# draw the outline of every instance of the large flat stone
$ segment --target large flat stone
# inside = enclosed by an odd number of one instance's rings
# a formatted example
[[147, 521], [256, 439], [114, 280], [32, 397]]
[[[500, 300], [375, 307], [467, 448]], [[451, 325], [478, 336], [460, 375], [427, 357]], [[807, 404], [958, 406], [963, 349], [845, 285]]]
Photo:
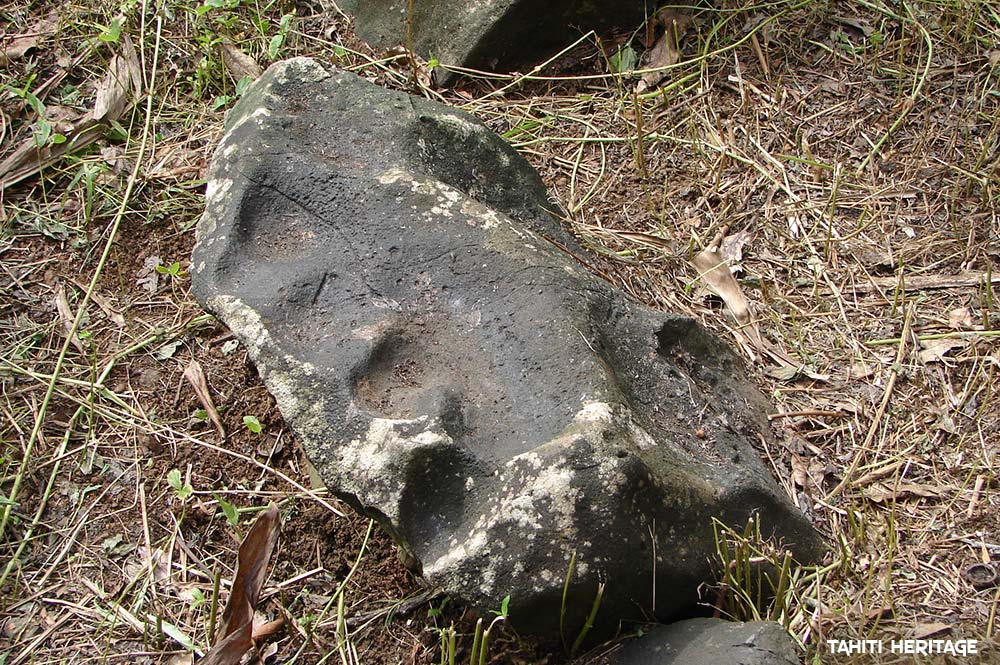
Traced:
[[698, 585], [712, 579], [713, 518], [741, 528], [753, 514], [805, 560], [820, 553], [819, 538], [770, 477], [753, 444], [770, 437], [763, 400], [726, 346], [689, 318], [652, 311], [590, 273], [564, 249], [576, 247], [552, 214], [556, 210], [538, 176], [517, 153], [472, 117], [441, 105], [382, 88], [304, 58], [274, 64], [234, 108], [212, 162], [205, 215], [200, 221], [192, 271], [195, 295], [244, 342], [266, 384], [331, 490], [381, 522], [426, 581], [487, 611], [511, 594], [511, 621], [525, 633], [558, 637], [563, 584], [574, 551], [576, 563], [565, 612], [566, 630], [576, 634], [601, 582], [606, 585], [594, 635], [613, 630], [622, 619], [670, 618], [696, 602]]
[[[568, 0], [554, 0], [541, 4], [533, 0], [462, 0], [445, 2], [438, 0], [417, 0], [413, 2], [412, 23], [413, 49], [425, 58], [436, 57], [444, 64], [496, 71], [506, 71], [539, 63], [591, 30], [601, 33], [611, 28], [636, 28], [655, 10], [657, 3], [638, 0], [611, 0], [603, 2]], [[339, 6], [354, 16], [357, 35], [374, 45], [385, 48], [408, 44], [407, 20], [409, 0], [340, 0]]]
[[653, 628], [644, 635], [624, 642], [615, 651], [594, 665], [798, 665], [801, 661], [792, 637], [776, 622], [763, 621], [742, 623], [706, 618], [696, 618]]

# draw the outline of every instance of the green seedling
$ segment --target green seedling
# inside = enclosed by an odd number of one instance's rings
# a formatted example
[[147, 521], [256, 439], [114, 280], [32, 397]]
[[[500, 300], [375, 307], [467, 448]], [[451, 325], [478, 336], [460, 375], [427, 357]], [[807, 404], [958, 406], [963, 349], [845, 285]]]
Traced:
[[626, 44], [620, 47], [616, 53], [609, 58], [609, 62], [610, 68], [613, 73], [620, 74], [633, 71], [638, 61], [638, 57], [635, 51], [630, 44]]
[[435, 607], [432, 605], [427, 614], [428, 618], [435, 618], [442, 615], [445, 609], [449, 603], [451, 599], [446, 596], [442, 601], [440, 607]]
[[477, 621], [470, 658], [470, 665], [486, 665], [489, 646], [489, 642], [492, 631], [496, 624], [505, 620], [505, 617], [498, 615], [484, 628], [484, 623], [482, 617]]
[[181, 473], [178, 469], [172, 469], [167, 475], [167, 482], [174, 490], [178, 498], [183, 501], [190, 497], [193, 493], [193, 489], [191, 485], [183, 480]]
[[603, 599], [605, 584], [599, 582], [590, 611], [582, 627], [571, 645], [568, 642], [565, 630], [565, 624], [569, 586], [575, 566], [576, 551], [572, 551], [566, 577], [564, 583], [560, 612], [560, 635], [564, 650], [572, 658], [580, 648], [593, 625]]
[[491, 610], [490, 613], [502, 618], [506, 619], [508, 615], [509, 605], [511, 597], [509, 594], [502, 600], [501, 605], [499, 610]]
[[243, 422], [246, 427], [250, 431], [255, 434], [261, 434], [263, 429], [261, 424], [259, 420], [256, 416], [251, 415], [243, 416]]
[[40, 148], [50, 145], [60, 144], [67, 140], [65, 136], [54, 131], [53, 126], [46, 118], [46, 106], [29, 89], [34, 79], [33, 74], [23, 88], [18, 88], [7, 84], [2, 87], [12, 95], [20, 99], [37, 115], [37, 119], [33, 126], [33, 138], [36, 146]]
[[238, 511], [234, 505], [216, 496], [216, 498], [227, 521], [234, 529], [238, 528], [239, 522], [239, 516]]
[[120, 19], [114, 18], [108, 26], [100, 26], [102, 30], [98, 36], [98, 40], [109, 43], [117, 43], [121, 37], [122, 28]]
[[235, 95], [223, 95], [217, 96], [213, 102], [213, 110], [217, 110], [226, 106], [242, 97], [242, 96], [253, 81], [249, 75], [245, 75], [236, 83]]
[[453, 624], [447, 628], [439, 631], [441, 643], [441, 652], [440, 665], [454, 665], [456, 656], [456, 643], [457, 633]]
[[158, 274], [165, 275], [169, 275], [173, 277], [180, 277], [185, 275], [186, 273], [181, 267], [180, 262], [174, 262], [168, 266], [160, 265], [155, 266], [155, 270]]
[[207, 600], [205, 594], [199, 589], [196, 588], [191, 591], [191, 596], [192, 598], [190, 606], [191, 609], [194, 610], [204, 604]]
[[294, 14], [284, 14], [280, 20], [278, 33], [271, 38], [268, 45], [268, 55], [271, 60], [277, 59], [279, 52], [285, 41], [290, 28], [292, 18], [294, 18]]

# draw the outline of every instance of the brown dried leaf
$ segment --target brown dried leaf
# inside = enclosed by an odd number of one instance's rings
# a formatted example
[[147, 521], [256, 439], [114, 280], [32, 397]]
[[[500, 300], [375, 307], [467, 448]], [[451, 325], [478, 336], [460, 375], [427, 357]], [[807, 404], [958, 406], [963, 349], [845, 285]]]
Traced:
[[[690, 22], [690, 17], [685, 13], [674, 9], [668, 8], [656, 14], [655, 21], [664, 28], [663, 33], [648, 52], [644, 68], [657, 69], [669, 67], [677, 63], [680, 59], [680, 40], [686, 31]], [[668, 73], [664, 68], [659, 71], [649, 72], [643, 75], [636, 88], [637, 92], [641, 93], [654, 87], [667, 77]]]
[[743, 249], [750, 239], [750, 233], [744, 230], [733, 234], [727, 235], [723, 240], [721, 246], [721, 253], [731, 264], [735, 264], [739, 262], [743, 259]]
[[[95, 292], [91, 294], [91, 299], [102, 309], [109, 320], [119, 327], [123, 327], [127, 324], [120, 311], [113, 307], [109, 299], [98, 293]], [[70, 280], [78, 287], [84, 290], [88, 288], [85, 284], [74, 278]]]
[[253, 646], [251, 631], [251, 626], [246, 624], [214, 645], [204, 657], [196, 661], [197, 665], [240, 665], [243, 657]]
[[280, 532], [280, 515], [276, 506], [272, 504], [257, 519], [239, 548], [236, 573], [230, 598], [224, 611], [218, 635], [221, 639], [213, 647], [198, 663], [202, 665], [238, 665], [246, 652], [253, 647], [253, 621], [261, 589], [265, 580], [267, 569]]
[[890, 485], [883, 483], [876, 483], [864, 489], [865, 496], [875, 503], [882, 503], [892, 500], [899, 500], [907, 498], [937, 498], [945, 494], [949, 488], [926, 484], [908, 483], [902, 483], [898, 485]]
[[948, 314], [948, 323], [949, 327], [960, 330], [968, 330], [973, 329], [974, 325], [971, 312], [968, 307], [960, 307], [951, 310]]
[[707, 248], [694, 257], [691, 262], [708, 288], [723, 300], [729, 312], [737, 322], [743, 325], [751, 325], [751, 317], [749, 304], [737, 282], [730, 271], [728, 262], [716, 247], [712, 246]]
[[73, 125], [73, 130], [66, 133], [67, 141], [55, 145], [37, 146], [33, 137], [28, 138], [0, 163], [0, 191], [16, 184], [37, 173], [42, 169], [60, 160], [64, 155], [82, 148], [98, 140], [106, 130], [106, 125], [95, 121], [89, 114]]
[[808, 471], [808, 465], [802, 457], [793, 453], [791, 456], [792, 480], [796, 486], [805, 490], [809, 488], [811, 484]]
[[14, 36], [8, 41], [0, 45], [0, 67], [6, 66], [11, 61], [21, 58], [29, 51], [37, 47], [41, 41], [55, 34], [60, 18], [57, 12], [51, 11], [33, 27], [30, 32]]
[[248, 76], [254, 80], [260, 77], [262, 70], [260, 66], [248, 55], [241, 50], [229, 39], [223, 38], [219, 45], [219, 49], [224, 65], [235, 81], [240, 81], [244, 76]]
[[925, 340], [920, 341], [921, 350], [919, 351], [918, 356], [922, 362], [926, 364], [934, 362], [943, 362], [946, 354], [953, 349], [966, 347], [968, 344], [968, 340], [958, 339], [945, 338], [941, 339]]
[[952, 631], [952, 626], [948, 624], [939, 622], [934, 622], [930, 623], [916, 624], [910, 634], [910, 638], [919, 640], [943, 633]]
[[219, 434], [220, 438], [225, 439], [225, 431], [221, 419], [212, 399], [204, 372], [200, 364], [193, 358], [184, 371], [184, 376], [191, 384], [199, 400]]
[[877, 374], [879, 370], [878, 366], [864, 362], [864, 360], [858, 360], [851, 364], [849, 373], [851, 379], [862, 380]]
[[112, 122], [120, 118], [130, 101], [138, 97], [142, 89], [142, 73], [139, 58], [131, 40], [127, 35], [122, 35], [122, 53], [114, 56], [109, 64], [107, 72], [97, 88], [93, 113], [94, 119]]
[[732, 331], [738, 342], [747, 347], [751, 354], [766, 354], [778, 364], [779, 368], [769, 368], [767, 372], [784, 381], [793, 381], [801, 375], [820, 381], [829, 380], [828, 376], [812, 372], [777, 348], [765, 341], [751, 315], [749, 304], [736, 280], [731, 273], [728, 263], [719, 250], [721, 238], [693, 258], [691, 263], [698, 270], [699, 276], [709, 289], [723, 300], [729, 312], [739, 325]]
[[64, 334], [70, 337], [70, 340], [73, 345], [81, 354], [86, 353], [82, 342], [75, 332], [70, 335], [73, 330], [74, 315], [68, 302], [65, 286], [60, 285], [57, 290], [55, 304], [59, 317], [64, 329]]

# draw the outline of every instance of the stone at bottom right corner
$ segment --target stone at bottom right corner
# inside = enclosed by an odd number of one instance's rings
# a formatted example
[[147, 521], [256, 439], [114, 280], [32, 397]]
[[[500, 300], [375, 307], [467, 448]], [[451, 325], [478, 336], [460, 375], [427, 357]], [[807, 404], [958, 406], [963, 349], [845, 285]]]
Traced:
[[606, 665], [799, 665], [801, 661], [795, 641], [780, 624], [768, 621], [750, 622], [735, 622], [709, 618], [695, 618], [655, 627], [641, 636], [625, 641], [607, 655]]

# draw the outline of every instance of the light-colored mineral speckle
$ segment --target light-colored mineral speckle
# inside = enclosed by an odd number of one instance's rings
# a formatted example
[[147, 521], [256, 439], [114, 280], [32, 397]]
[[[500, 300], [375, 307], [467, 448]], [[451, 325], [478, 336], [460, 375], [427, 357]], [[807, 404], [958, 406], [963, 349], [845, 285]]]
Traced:
[[295, 57], [280, 63], [276, 68], [276, 80], [282, 84], [286, 84], [290, 81], [312, 83], [321, 81], [329, 77], [330, 73], [315, 59], [304, 57]]
[[[297, 430], [304, 439], [321, 438], [325, 429], [326, 401], [324, 396], [304, 388], [310, 384], [309, 378], [315, 374], [315, 368], [310, 364], [282, 351], [274, 342], [257, 312], [237, 298], [230, 296], [217, 296], [210, 301], [210, 306], [245, 345], [257, 362], [259, 370], [284, 417], [296, 426]], [[279, 358], [279, 362], [265, 362], [264, 357]], [[262, 350], [266, 350], [266, 355], [262, 355]]]

